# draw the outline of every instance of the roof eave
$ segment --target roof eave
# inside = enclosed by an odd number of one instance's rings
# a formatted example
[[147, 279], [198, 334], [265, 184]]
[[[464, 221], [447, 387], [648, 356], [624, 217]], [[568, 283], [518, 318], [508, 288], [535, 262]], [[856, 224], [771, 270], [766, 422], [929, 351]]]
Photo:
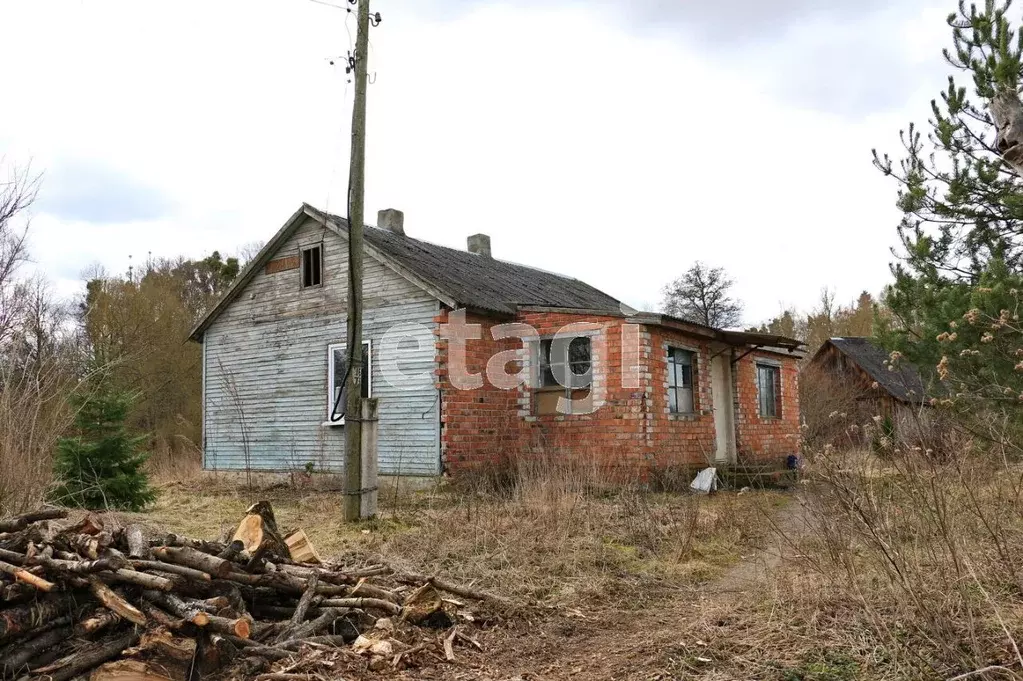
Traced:
[[263, 247], [251, 261], [244, 267], [232, 284], [216, 303], [200, 320], [189, 333], [188, 340], [202, 343], [203, 334], [224, 309], [236, 298], [258, 270], [263, 267], [281, 244], [288, 238], [304, 217], [309, 216], [308, 205], [304, 203], [284, 224], [278, 231]]

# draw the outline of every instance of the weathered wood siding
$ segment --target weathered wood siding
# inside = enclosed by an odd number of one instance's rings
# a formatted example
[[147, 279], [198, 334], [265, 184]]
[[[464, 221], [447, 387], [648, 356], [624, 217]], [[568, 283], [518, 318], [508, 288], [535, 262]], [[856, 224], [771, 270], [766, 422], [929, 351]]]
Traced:
[[[299, 249], [323, 241], [323, 286], [301, 290], [298, 268], [270, 274], [261, 269], [240, 294], [211, 325], [204, 335], [204, 466], [208, 469], [294, 470], [312, 462], [317, 469], [339, 471], [343, 468], [344, 427], [322, 425], [327, 419], [328, 345], [346, 342], [347, 244], [317, 223], [309, 219], [279, 249], [275, 257], [299, 253]], [[440, 471], [438, 390], [430, 386], [411, 391], [390, 385], [382, 378], [378, 352], [383, 334], [396, 324], [417, 323], [433, 329], [440, 305], [437, 300], [367, 255], [364, 260], [364, 337], [373, 342], [372, 378], [373, 396], [379, 398], [379, 463], [381, 472], [392, 474], [435, 474]], [[402, 346], [401, 367], [404, 372], [432, 371], [437, 367], [433, 343], [413, 354]]]

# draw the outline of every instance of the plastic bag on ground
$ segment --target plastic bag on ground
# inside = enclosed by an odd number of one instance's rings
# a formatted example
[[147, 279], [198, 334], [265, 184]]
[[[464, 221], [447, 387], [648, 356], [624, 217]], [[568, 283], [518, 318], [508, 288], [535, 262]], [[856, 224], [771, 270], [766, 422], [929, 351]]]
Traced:
[[689, 487], [696, 493], [707, 494], [716, 489], [717, 478], [715, 466], [703, 469], [699, 472]]

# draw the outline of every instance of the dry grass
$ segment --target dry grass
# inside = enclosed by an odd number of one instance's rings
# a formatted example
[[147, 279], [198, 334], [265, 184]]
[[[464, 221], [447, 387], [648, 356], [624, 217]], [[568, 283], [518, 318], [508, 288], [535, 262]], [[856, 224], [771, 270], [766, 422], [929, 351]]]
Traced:
[[198, 537], [217, 537], [225, 525], [235, 524], [251, 501], [265, 498], [273, 503], [281, 527], [303, 527], [322, 554], [378, 555], [390, 562], [419, 570], [441, 572], [457, 580], [470, 581], [521, 600], [549, 604], [630, 607], [711, 578], [762, 543], [770, 527], [764, 510], [787, 502], [782, 493], [719, 494], [709, 497], [649, 493], [613, 483], [596, 470], [583, 474], [577, 469], [545, 464], [521, 473], [510, 487], [501, 490], [459, 489], [444, 484], [423, 490], [382, 490], [380, 518], [354, 527], [341, 523], [340, 493], [278, 483], [250, 492], [229, 481], [206, 478], [161, 485], [157, 504], [141, 518], [154, 525]]
[[865, 452], [833, 452], [817, 457], [808, 471], [804, 534], [792, 537], [791, 559], [755, 590], [707, 601], [676, 635], [687, 642], [667, 654], [671, 672], [707, 679], [746, 678], [821, 680], [950, 678], [994, 665], [1005, 668], [975, 678], [1023, 679], [1023, 661], [1015, 644], [1023, 630], [1023, 570], [1018, 559], [1023, 553], [1023, 510], [1020, 505], [1023, 468], [988, 458], [983, 452], [960, 448], [960, 457], [942, 462], [913, 449], [884, 460]]

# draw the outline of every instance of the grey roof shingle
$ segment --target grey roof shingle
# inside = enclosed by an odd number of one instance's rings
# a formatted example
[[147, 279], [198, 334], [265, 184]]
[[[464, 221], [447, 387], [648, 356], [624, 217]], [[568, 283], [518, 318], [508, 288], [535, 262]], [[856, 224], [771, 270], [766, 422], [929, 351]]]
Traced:
[[[370, 226], [363, 231], [366, 242], [384, 253], [423, 279], [449, 294], [460, 304], [470, 308], [512, 315], [521, 306], [557, 307], [587, 310], [616, 311], [621, 307], [618, 300], [583, 282], [570, 277], [438, 245]], [[324, 214], [341, 229], [347, 229], [347, 221], [341, 216]]]
[[904, 402], [921, 403], [928, 394], [935, 392], [928, 389], [917, 367], [905, 359], [901, 359], [896, 365], [895, 370], [889, 370], [886, 364], [891, 354], [869, 337], [838, 337], [828, 341], [844, 355], [854, 362], [894, 398]]

